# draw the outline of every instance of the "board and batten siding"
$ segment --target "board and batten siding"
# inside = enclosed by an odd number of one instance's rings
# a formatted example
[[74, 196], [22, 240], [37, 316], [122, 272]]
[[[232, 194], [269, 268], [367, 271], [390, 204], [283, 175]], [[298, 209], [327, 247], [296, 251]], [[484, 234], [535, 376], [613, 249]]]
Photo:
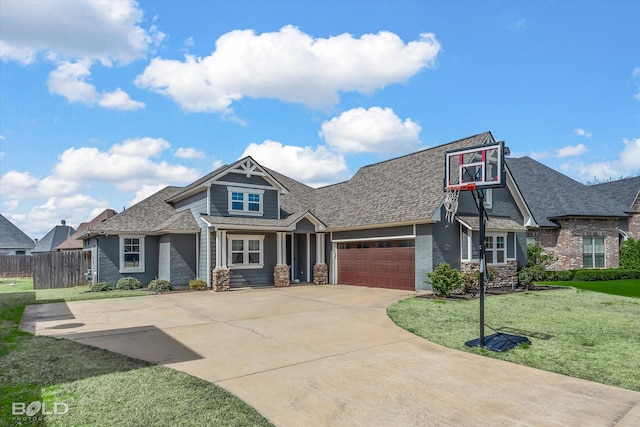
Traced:
[[426, 274], [433, 271], [433, 244], [432, 225], [428, 224], [420, 224], [416, 226], [415, 251], [415, 290], [432, 290], [431, 286], [423, 282], [428, 279]]
[[[190, 209], [200, 228], [200, 234], [196, 237], [198, 249], [197, 277], [206, 281], [208, 277], [207, 264], [207, 240], [208, 226], [202, 219], [202, 215], [208, 215], [209, 213], [207, 202], [208, 189], [206, 189], [201, 192], [175, 203], [174, 207], [178, 213], [188, 209]], [[214, 268], [213, 264], [210, 268]], [[215, 254], [212, 258], [215, 259]]]

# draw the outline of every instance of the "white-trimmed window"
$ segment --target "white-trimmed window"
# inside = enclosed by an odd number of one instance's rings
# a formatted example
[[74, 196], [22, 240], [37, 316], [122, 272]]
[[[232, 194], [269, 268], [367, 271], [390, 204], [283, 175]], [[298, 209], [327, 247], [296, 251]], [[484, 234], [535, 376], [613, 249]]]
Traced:
[[140, 273], [145, 271], [144, 244], [144, 236], [134, 235], [129, 236], [125, 235], [121, 235], [120, 238], [119, 250], [120, 254], [120, 266], [119, 271], [122, 273]]
[[472, 231], [464, 226], [461, 225], [460, 229], [461, 231], [461, 261], [472, 261]]
[[228, 247], [228, 266], [231, 268], [263, 268], [264, 264], [264, 235], [227, 235]]
[[246, 215], [263, 215], [263, 206], [264, 190], [235, 187], [227, 187], [228, 191], [228, 209], [229, 213], [240, 213]]
[[492, 208], [493, 202], [493, 189], [485, 189], [485, 195], [483, 200], [484, 200], [483, 204], [485, 208], [490, 209]]
[[485, 255], [486, 261], [488, 265], [493, 264], [506, 264], [507, 256], [507, 234], [490, 234], [485, 236]]
[[583, 237], [583, 268], [605, 268], [605, 239], [602, 237]]

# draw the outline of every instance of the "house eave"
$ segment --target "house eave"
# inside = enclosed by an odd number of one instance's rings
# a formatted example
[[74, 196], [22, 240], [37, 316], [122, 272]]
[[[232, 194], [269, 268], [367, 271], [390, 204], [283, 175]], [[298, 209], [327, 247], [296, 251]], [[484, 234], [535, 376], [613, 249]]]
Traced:
[[419, 220], [396, 222], [384, 223], [368, 225], [364, 225], [343, 227], [327, 227], [327, 231], [333, 232], [372, 229], [376, 229], [394, 227], [411, 225], [426, 224], [432, 224], [436, 222], [428, 218], [423, 220]]

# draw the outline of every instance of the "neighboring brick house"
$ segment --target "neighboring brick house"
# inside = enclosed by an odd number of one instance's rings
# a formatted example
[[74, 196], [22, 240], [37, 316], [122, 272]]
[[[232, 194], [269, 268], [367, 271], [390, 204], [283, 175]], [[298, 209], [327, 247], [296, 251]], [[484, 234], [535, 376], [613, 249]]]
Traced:
[[[620, 236], [624, 232], [620, 227], [628, 222], [631, 208], [603, 190], [582, 184], [528, 157], [507, 159], [507, 164], [522, 195], [534, 216], [536, 225], [528, 226], [527, 236], [529, 242], [535, 242], [555, 257], [555, 262], [549, 267], [553, 270], [562, 270], [582, 268], [611, 268], [619, 266]], [[621, 186], [634, 193], [637, 200], [637, 181], [628, 181]], [[635, 190], [629, 188], [635, 185]]]
[[596, 185], [592, 187], [599, 191], [602, 197], [610, 197], [626, 208], [627, 213], [629, 213], [631, 217], [621, 219], [619, 226], [622, 239], [625, 239], [630, 236], [636, 240], [640, 239], [640, 176], [636, 176]]
[[[335, 283], [414, 290], [430, 288], [424, 282], [437, 265], [446, 262], [459, 269], [471, 268], [478, 263], [479, 236], [476, 205], [469, 191], [460, 195], [457, 221], [450, 224], [445, 220], [443, 183], [445, 152], [497, 143], [489, 131], [477, 135], [364, 167], [346, 182], [315, 189], [262, 166], [249, 156], [221, 167], [185, 187], [168, 187], [83, 233], [84, 247], [96, 261], [94, 280], [113, 283], [123, 276], [134, 276], [146, 283], [155, 278], [167, 279], [175, 285], [183, 285], [196, 276], [205, 280], [216, 290], [234, 287], [267, 285], [286, 286], [291, 282]], [[517, 268], [526, 263], [526, 224], [533, 225], [533, 219], [511, 176], [507, 173], [506, 187], [489, 190], [485, 205], [489, 216], [486, 240], [491, 249], [490, 263], [512, 279]]]

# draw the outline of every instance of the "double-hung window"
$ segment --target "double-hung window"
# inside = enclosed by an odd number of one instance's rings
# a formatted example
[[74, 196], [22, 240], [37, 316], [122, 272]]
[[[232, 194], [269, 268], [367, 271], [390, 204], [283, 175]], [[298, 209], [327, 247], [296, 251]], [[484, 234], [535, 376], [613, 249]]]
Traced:
[[233, 187], [228, 187], [228, 193], [229, 205], [228, 207], [229, 213], [238, 213], [248, 215], [263, 215], [263, 206], [264, 190], [256, 189]]
[[264, 265], [263, 256], [264, 258], [264, 236], [258, 235], [253, 236], [241, 235], [227, 235], [229, 252], [229, 258], [228, 263], [230, 268], [262, 268]]
[[583, 237], [583, 268], [605, 268], [605, 239], [602, 237]]
[[120, 267], [119, 269], [121, 273], [139, 273], [145, 271], [144, 252], [144, 236], [126, 236], [122, 235], [120, 238]]
[[506, 245], [507, 235], [486, 235], [485, 238], [485, 255], [487, 264], [506, 264]]

